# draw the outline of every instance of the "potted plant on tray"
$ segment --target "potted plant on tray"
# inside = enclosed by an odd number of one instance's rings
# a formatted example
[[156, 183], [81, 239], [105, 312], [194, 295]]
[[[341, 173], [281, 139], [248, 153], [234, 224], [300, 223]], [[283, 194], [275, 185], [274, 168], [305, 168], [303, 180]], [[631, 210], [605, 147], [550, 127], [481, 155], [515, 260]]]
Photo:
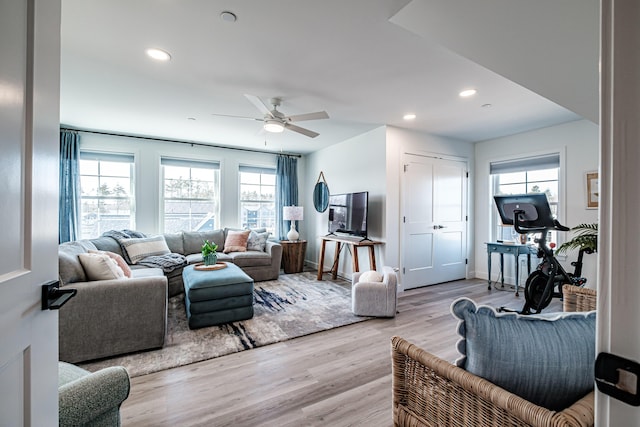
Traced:
[[217, 261], [217, 251], [218, 245], [207, 240], [204, 240], [201, 250], [202, 255], [203, 259], [205, 265], [209, 266], [210, 265], [215, 265]]

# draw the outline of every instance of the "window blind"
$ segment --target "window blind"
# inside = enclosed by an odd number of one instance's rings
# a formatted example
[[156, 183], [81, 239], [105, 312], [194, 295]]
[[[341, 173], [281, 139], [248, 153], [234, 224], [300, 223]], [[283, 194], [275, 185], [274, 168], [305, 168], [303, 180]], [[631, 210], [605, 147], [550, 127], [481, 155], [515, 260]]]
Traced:
[[245, 166], [241, 165], [240, 164], [239, 169], [240, 172], [253, 173], [268, 174], [275, 175], [276, 171], [275, 168], [258, 167], [250, 166]]
[[494, 175], [497, 174], [518, 172], [560, 168], [560, 155], [556, 153], [547, 155], [532, 157], [515, 159], [490, 163], [490, 174]]
[[220, 169], [220, 162], [211, 161], [189, 160], [161, 157], [161, 166], [168, 166], [187, 167], [191, 168], [212, 169]]
[[85, 160], [104, 161], [126, 163], [134, 163], [134, 154], [108, 153], [100, 152], [80, 151], [80, 159]]

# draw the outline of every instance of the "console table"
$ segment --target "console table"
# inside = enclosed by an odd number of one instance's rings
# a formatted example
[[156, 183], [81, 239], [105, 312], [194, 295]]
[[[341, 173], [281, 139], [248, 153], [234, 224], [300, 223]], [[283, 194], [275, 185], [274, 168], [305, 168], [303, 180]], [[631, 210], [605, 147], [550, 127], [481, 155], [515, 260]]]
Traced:
[[[352, 262], [353, 272], [359, 272], [358, 249], [362, 247], [368, 248], [370, 266], [372, 270], [376, 270], [375, 251], [375, 246], [384, 243], [379, 241], [374, 241], [366, 239], [330, 235], [320, 237], [321, 241], [320, 257], [319, 258], [317, 280], [322, 280], [323, 273], [331, 273], [334, 280], [336, 279], [338, 270], [340, 253], [346, 245], [352, 254]], [[336, 243], [333, 263], [332, 268], [328, 271], [323, 271], [325, 254], [326, 243], [331, 241]]]
[[500, 253], [500, 266], [502, 287], [504, 287], [504, 254], [512, 254], [515, 259], [515, 295], [519, 296], [519, 257], [522, 255], [527, 255], [528, 274], [531, 274], [531, 254], [536, 254], [538, 249], [534, 246], [526, 244], [509, 244], [497, 242], [487, 242], [488, 268], [488, 289], [491, 290], [491, 275], [492, 253]]

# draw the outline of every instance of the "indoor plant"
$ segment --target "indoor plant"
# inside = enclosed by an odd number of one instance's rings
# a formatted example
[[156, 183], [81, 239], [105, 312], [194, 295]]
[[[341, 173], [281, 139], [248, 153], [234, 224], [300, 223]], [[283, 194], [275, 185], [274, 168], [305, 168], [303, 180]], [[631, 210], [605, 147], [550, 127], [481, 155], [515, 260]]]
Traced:
[[574, 249], [582, 249], [584, 252], [589, 254], [597, 251], [598, 223], [594, 223], [592, 224], [580, 224], [572, 228], [571, 231], [576, 235], [572, 239], [565, 242], [555, 251], [559, 254]]
[[210, 240], [204, 240], [201, 250], [202, 255], [203, 259], [205, 265], [215, 265], [217, 261], [217, 252], [218, 245], [209, 241]]

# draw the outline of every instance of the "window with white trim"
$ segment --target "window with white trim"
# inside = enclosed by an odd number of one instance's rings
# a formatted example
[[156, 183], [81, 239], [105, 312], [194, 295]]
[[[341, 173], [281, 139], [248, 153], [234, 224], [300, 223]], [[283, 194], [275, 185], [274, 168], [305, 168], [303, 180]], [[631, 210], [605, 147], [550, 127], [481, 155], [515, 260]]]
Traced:
[[162, 211], [162, 226], [165, 233], [184, 231], [207, 231], [220, 228], [220, 191], [219, 162], [212, 162], [166, 158], [161, 158], [163, 186]]
[[[556, 153], [542, 156], [531, 157], [491, 163], [490, 169], [493, 191], [493, 195], [501, 195], [533, 193], [546, 193], [553, 215], [557, 218], [560, 211], [559, 196], [560, 156]], [[500, 219], [492, 196], [491, 203], [493, 207], [492, 212], [493, 223], [492, 240], [515, 241], [519, 236], [512, 226], [503, 226]], [[557, 232], [552, 231], [548, 237], [548, 241], [558, 243]]]
[[273, 234], [275, 234], [276, 224], [275, 199], [276, 179], [276, 169], [246, 166], [240, 166], [239, 171], [240, 195], [240, 222], [244, 228], [265, 228]]
[[81, 151], [79, 164], [81, 193], [81, 206], [80, 211], [81, 225], [80, 236], [84, 239], [97, 237], [109, 230], [135, 229], [134, 192], [134, 159], [133, 155]]

